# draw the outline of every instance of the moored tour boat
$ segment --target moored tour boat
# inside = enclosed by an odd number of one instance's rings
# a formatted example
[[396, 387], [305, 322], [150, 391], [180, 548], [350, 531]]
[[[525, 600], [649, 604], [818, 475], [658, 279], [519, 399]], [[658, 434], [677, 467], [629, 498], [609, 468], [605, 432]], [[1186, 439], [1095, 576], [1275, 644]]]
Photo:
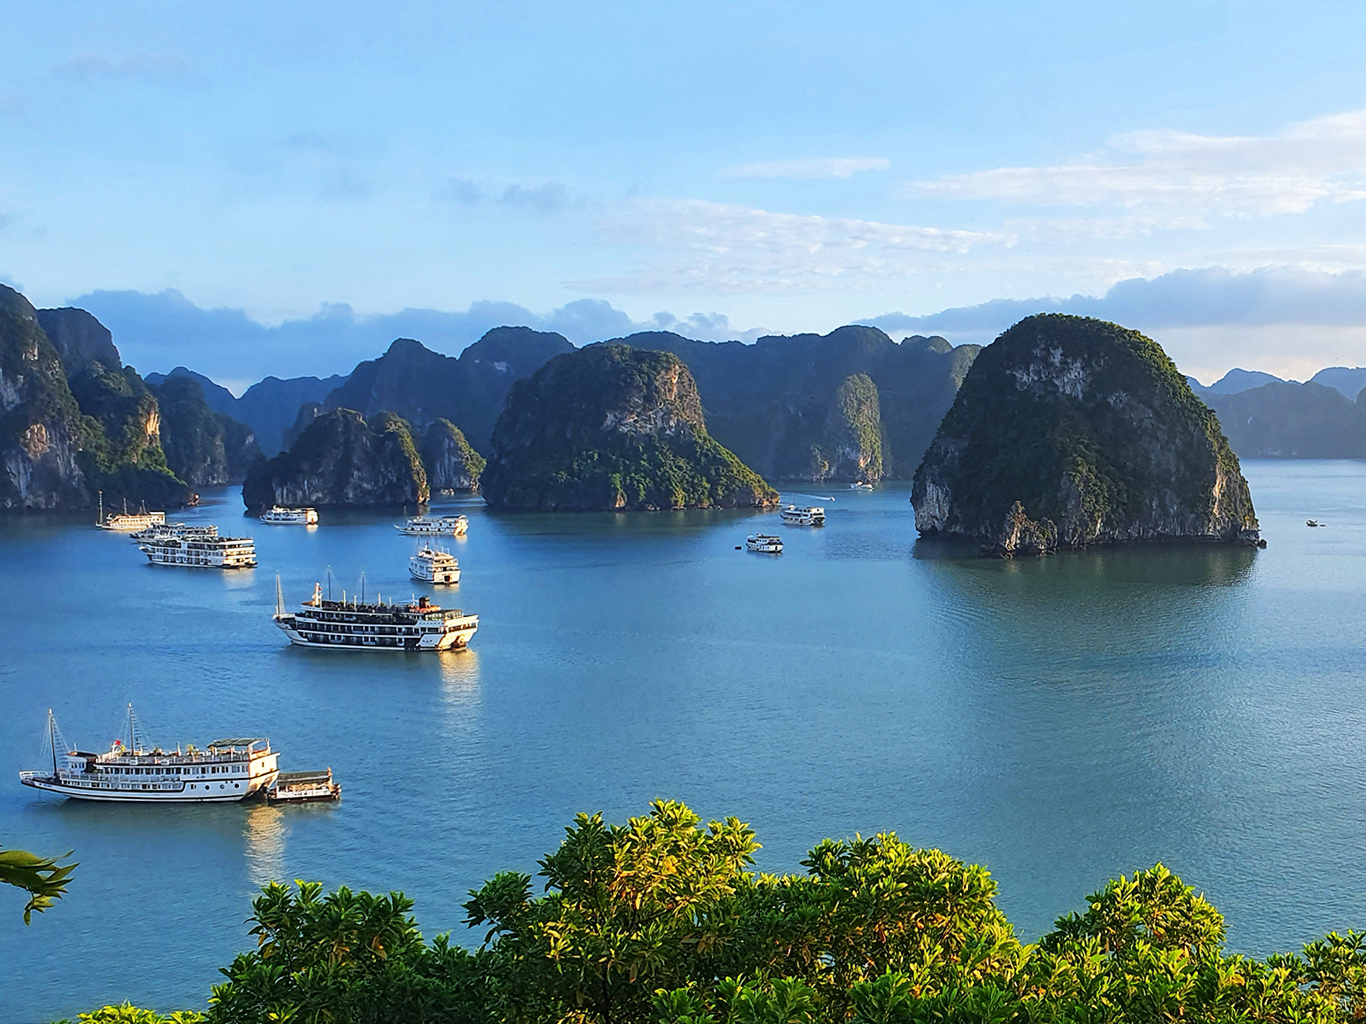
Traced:
[[278, 773], [278, 756], [265, 738], [231, 738], [215, 741], [202, 751], [191, 746], [166, 752], [157, 747], [147, 750], [130, 704], [128, 711], [128, 745], [118, 738], [107, 753], [99, 754], [71, 749], [62, 740], [51, 709], [48, 714], [48, 738], [52, 754], [52, 770], [20, 771], [21, 784], [80, 800], [141, 803], [241, 801], [274, 783]]
[[318, 525], [318, 515], [316, 509], [311, 507], [303, 508], [285, 508], [277, 505], [259, 515], [259, 522], [280, 525], [289, 524]]
[[749, 551], [762, 553], [781, 554], [783, 549], [783, 542], [780, 536], [759, 533], [748, 537], [746, 541], [746, 545]]
[[126, 498], [123, 503], [123, 512], [119, 514], [114, 513], [104, 514], [103, 494], [100, 490], [96, 525], [101, 528], [113, 531], [126, 532], [140, 531], [156, 525], [165, 525], [165, 511], [148, 511], [144, 504], [137, 513], [129, 513]]
[[207, 524], [163, 523], [155, 524], [131, 534], [130, 539], [136, 542], [164, 539], [170, 537], [185, 537], [201, 539], [212, 539], [218, 536], [217, 525]]
[[428, 544], [424, 544], [410, 559], [409, 569], [412, 578], [424, 582], [436, 584], [458, 584], [460, 577], [460, 571], [457, 559], [453, 555], [435, 548]]
[[478, 617], [456, 609], [443, 609], [424, 596], [408, 603], [367, 602], [353, 598], [348, 602], [344, 591], [340, 602], [324, 598], [321, 583], [315, 584], [314, 595], [295, 612], [286, 612], [277, 577], [277, 608], [273, 620], [295, 645], [335, 650], [438, 651], [465, 648], [478, 628]]
[[255, 567], [258, 563], [252, 538], [232, 538], [165, 535], [141, 542], [138, 548], [146, 554], [152, 564], [226, 569]]
[[825, 511], [823, 507], [801, 507], [790, 504], [780, 512], [780, 517], [784, 522], [796, 525], [824, 526], [825, 521]]
[[873, 485], [863, 481], [857, 481], [850, 484], [850, 489], [856, 491], [863, 491], [870, 492], [874, 490]]
[[402, 525], [395, 524], [395, 528], [406, 534], [416, 536], [447, 535], [463, 536], [468, 530], [468, 518], [463, 515], [446, 515], [444, 516], [418, 516], [410, 518]]

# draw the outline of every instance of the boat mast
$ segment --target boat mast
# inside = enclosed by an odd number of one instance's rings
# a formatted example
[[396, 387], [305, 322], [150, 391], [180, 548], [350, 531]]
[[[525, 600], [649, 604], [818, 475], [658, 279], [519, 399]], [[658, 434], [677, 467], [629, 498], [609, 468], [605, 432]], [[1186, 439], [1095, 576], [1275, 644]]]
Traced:
[[48, 709], [49, 740], [52, 749], [53, 769], [53, 776], [55, 780], [58, 774], [55, 733], [55, 720], [52, 709]]
[[282, 593], [282, 587], [280, 574], [277, 571], [276, 578], [277, 599], [276, 618], [278, 619], [284, 616], [284, 605]]
[[104, 520], [103, 507], [103, 492], [101, 488], [98, 493], [99, 497], [99, 507], [97, 515], [97, 525], [102, 524]]

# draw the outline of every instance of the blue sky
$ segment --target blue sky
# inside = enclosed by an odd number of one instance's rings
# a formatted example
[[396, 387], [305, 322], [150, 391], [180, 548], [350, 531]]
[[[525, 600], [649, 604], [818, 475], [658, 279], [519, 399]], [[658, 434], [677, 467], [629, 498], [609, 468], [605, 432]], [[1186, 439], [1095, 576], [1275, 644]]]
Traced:
[[401, 325], [427, 325], [432, 345], [453, 352], [498, 317], [558, 325], [579, 342], [659, 323], [704, 338], [829, 329], [856, 320], [982, 342], [1033, 305], [1114, 315], [1156, 337], [1187, 371], [1208, 378], [1239, 364], [1303, 378], [1324, 364], [1366, 364], [1366, 4], [1347, 1], [1149, 4], [1120, 11], [1093, 4], [399, 4], [9, 3], [0, 90], [0, 275], [42, 306], [81, 301], [109, 323], [127, 357], [145, 371], [184, 363], [238, 384], [268, 373], [337, 372], [378, 351]]

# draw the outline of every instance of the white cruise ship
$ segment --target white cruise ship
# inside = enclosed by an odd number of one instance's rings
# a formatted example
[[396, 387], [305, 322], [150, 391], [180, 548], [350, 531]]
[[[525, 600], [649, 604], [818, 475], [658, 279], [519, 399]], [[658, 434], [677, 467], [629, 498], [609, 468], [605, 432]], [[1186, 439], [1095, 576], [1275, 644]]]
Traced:
[[865, 492], [870, 492], [874, 490], [874, 486], [864, 481], [857, 481], [850, 484], [850, 490]]
[[753, 552], [777, 554], [781, 554], [783, 549], [783, 542], [780, 536], [760, 534], [748, 536], [746, 543], [747, 549]]
[[259, 515], [259, 521], [263, 523], [280, 525], [287, 524], [300, 524], [312, 526], [318, 524], [318, 515], [316, 509], [311, 507], [305, 508], [286, 508], [277, 505]]
[[424, 596], [410, 603], [386, 603], [381, 598], [370, 604], [354, 598], [337, 601], [324, 598], [321, 583], [315, 584], [314, 595], [295, 612], [286, 612], [277, 577], [277, 608], [273, 620], [295, 645], [336, 650], [437, 651], [465, 648], [478, 628], [478, 616], [465, 613], [458, 609], [443, 609]]
[[802, 507], [790, 504], [779, 513], [783, 522], [796, 525], [824, 526], [825, 520], [825, 511], [823, 507]]
[[413, 579], [434, 584], [458, 584], [460, 577], [460, 571], [457, 559], [450, 553], [434, 548], [429, 544], [425, 544], [410, 558], [409, 571]]
[[464, 515], [420, 516], [410, 518], [404, 524], [395, 526], [399, 531], [409, 535], [418, 536], [447, 535], [464, 536], [468, 528], [468, 518]]
[[255, 567], [257, 563], [254, 541], [250, 538], [192, 537], [168, 535], [139, 543], [139, 549], [147, 555], [152, 564], [226, 569]]
[[212, 539], [218, 537], [218, 527], [212, 524], [194, 525], [182, 523], [163, 523], [149, 526], [130, 535], [130, 539], [137, 542], [163, 539], [169, 537], [187, 537], [201, 539]]
[[48, 738], [52, 751], [52, 770], [20, 771], [20, 783], [40, 790], [82, 800], [150, 803], [241, 801], [274, 783], [278, 774], [278, 756], [266, 738], [231, 738], [215, 741], [202, 750], [190, 746], [182, 750], [146, 749], [130, 705], [128, 722], [129, 744], [116, 740], [107, 753], [99, 754], [70, 748], [63, 742], [50, 709], [48, 717]]

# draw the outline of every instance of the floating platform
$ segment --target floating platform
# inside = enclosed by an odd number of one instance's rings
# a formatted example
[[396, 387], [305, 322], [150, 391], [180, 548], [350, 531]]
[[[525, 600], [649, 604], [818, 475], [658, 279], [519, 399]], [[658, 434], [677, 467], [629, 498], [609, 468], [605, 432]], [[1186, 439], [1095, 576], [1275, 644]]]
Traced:
[[332, 770], [329, 768], [323, 771], [281, 772], [265, 794], [269, 803], [328, 801], [340, 800], [341, 786], [333, 781]]

